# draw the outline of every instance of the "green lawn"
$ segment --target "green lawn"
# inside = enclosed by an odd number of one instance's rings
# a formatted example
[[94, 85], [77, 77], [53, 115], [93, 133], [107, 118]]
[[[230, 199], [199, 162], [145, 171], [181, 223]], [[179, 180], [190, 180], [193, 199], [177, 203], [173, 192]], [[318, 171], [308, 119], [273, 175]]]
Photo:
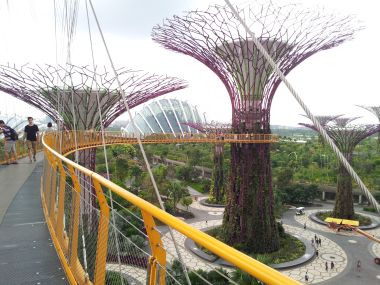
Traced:
[[199, 192], [204, 194], [208, 194], [207, 193], [203, 188], [203, 187], [202, 183], [198, 182], [185, 182], [187, 185], [193, 188]]
[[[286, 233], [283, 237], [280, 237], [280, 248], [278, 251], [266, 254], [259, 254], [245, 253], [257, 259], [266, 264], [278, 264], [294, 260], [300, 257], [305, 253], [306, 247], [301, 241], [294, 237]], [[206, 233], [220, 240], [220, 233], [221, 227], [217, 227], [206, 231]], [[199, 245], [198, 246], [201, 250], [208, 254], [212, 254], [213, 253], [204, 248]]]

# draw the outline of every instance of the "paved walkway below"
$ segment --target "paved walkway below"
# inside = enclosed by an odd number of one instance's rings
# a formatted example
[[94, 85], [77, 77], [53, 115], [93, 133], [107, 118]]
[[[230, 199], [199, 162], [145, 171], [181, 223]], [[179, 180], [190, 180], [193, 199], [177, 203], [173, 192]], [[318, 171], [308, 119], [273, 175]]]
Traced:
[[59, 285], [68, 283], [50, 238], [41, 206], [40, 193], [40, 179], [42, 172], [42, 163], [40, 162], [30, 164], [27, 160], [20, 160], [20, 164], [16, 165], [5, 166], [0, 168], [0, 179], [1, 183], [0, 190], [0, 275], [1, 277], [0, 284], [4, 285], [55, 284]]

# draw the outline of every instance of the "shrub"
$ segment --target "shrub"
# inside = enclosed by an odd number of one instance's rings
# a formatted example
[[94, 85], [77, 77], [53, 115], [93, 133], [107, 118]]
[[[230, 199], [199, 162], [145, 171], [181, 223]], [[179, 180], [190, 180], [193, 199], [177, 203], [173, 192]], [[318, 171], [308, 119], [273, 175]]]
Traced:
[[280, 222], [277, 222], [277, 226], [280, 238], [281, 237], [285, 237], [286, 233], [285, 235], [285, 230], [283, 226]]
[[376, 213], [376, 209], [372, 207], [363, 207], [363, 211], [371, 212]]

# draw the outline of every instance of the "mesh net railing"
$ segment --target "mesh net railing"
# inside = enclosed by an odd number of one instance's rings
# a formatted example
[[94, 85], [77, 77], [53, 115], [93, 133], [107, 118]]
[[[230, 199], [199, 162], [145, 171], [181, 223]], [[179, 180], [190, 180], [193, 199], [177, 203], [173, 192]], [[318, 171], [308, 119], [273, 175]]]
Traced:
[[[183, 265], [187, 268], [191, 284], [240, 284], [243, 279], [250, 280], [251, 284], [261, 284], [256, 279], [260, 279], [267, 284], [299, 284], [276, 271], [237, 251], [196, 229], [203, 226], [197, 224], [192, 227], [109, 181], [103, 177], [75, 163], [54, 150], [59, 136], [53, 133], [45, 136], [43, 140], [45, 159], [41, 190], [42, 202], [48, 226], [58, 254], [71, 284], [161, 284], [188, 284], [183, 271]], [[190, 250], [196, 243], [229, 262], [231, 266], [222, 265], [200, 257]], [[88, 137], [81, 133], [77, 133], [77, 148], [100, 145], [97, 134]], [[62, 153], [67, 154], [73, 150], [73, 133], [66, 133], [62, 145]], [[179, 248], [184, 264], [180, 263], [172, 238], [168, 232], [169, 226], [173, 229], [175, 241]], [[108, 135], [108, 143], [120, 138], [113, 133]], [[217, 222], [213, 225], [210, 221], [209, 226], [216, 226]], [[111, 194], [113, 198], [111, 208]]]

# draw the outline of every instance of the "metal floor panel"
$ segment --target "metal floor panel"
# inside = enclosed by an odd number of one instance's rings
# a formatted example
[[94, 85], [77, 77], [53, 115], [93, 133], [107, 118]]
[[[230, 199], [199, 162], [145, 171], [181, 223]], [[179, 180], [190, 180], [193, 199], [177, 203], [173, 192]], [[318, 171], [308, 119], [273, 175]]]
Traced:
[[8, 209], [0, 226], [0, 285], [48, 285], [67, 285], [68, 283], [51, 240], [44, 218], [40, 198], [40, 179], [42, 168], [42, 162], [35, 169], [28, 179], [18, 192]]

